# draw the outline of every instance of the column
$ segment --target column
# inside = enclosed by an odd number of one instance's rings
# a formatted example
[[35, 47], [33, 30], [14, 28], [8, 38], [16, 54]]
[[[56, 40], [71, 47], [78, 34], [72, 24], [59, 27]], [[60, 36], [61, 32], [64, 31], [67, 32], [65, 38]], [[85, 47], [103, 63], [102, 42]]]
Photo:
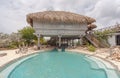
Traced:
[[68, 48], [70, 48], [70, 39], [68, 39]]
[[77, 42], [77, 46], [81, 45], [80, 44], [80, 38], [76, 39], [79, 40]]
[[69, 43], [68, 42], [69, 42], [67, 38], [67, 48], [68, 46], [69, 48]]
[[80, 45], [82, 45], [82, 39], [81, 38], [79, 39]]
[[55, 39], [56, 43], [56, 48], [57, 46], [57, 42], [58, 44], [57, 38], [57, 36]]
[[74, 48], [74, 39], [72, 39], [72, 45]]
[[83, 37], [82, 35], [80, 38], [80, 45], [83, 45], [83, 39], [82, 41]]
[[40, 34], [37, 34], [38, 40], [38, 51], [40, 48]]
[[72, 48], [72, 39], [70, 39], [70, 45]]
[[59, 35], [58, 34], [59, 40], [59, 49], [61, 46], [61, 37], [63, 36]]

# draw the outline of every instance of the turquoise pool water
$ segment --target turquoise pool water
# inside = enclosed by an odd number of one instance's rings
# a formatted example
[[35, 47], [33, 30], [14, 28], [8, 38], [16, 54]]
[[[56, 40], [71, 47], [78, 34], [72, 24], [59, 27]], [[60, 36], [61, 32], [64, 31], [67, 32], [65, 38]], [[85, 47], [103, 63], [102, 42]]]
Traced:
[[94, 63], [94, 68], [91, 68], [91, 64], [87, 61], [85, 55], [81, 54], [66, 52], [58, 52], [52, 51], [54, 52], [46, 52], [40, 53], [36, 56], [26, 60], [21, 63], [15, 67], [9, 75], [8, 78], [107, 78], [106, 73], [103, 69], [96, 68], [97, 67], [97, 63], [96, 65], [93, 61], [92, 65]]

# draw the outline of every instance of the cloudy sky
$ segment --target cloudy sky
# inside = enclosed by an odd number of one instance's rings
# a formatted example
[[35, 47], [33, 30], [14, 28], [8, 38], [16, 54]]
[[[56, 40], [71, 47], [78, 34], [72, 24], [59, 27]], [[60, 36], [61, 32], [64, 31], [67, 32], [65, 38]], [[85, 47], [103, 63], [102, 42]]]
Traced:
[[24, 28], [22, 27], [29, 25], [26, 22], [26, 14], [33, 12], [43, 11], [48, 10], [61, 10], [68, 11], [76, 13], [83, 15], [86, 15], [92, 17], [96, 19], [96, 23], [99, 29], [100, 28], [111, 26], [117, 23], [120, 23], [120, 0], [0, 0], [0, 32], [11, 33], [11, 32], [15, 32], [19, 29]]

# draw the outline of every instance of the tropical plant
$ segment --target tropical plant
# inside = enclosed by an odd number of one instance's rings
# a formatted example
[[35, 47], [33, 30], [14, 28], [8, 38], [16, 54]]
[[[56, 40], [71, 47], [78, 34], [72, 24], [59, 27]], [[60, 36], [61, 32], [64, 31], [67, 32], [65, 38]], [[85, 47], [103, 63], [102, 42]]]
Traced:
[[96, 48], [92, 45], [88, 45], [88, 47], [87, 47], [89, 51], [94, 52], [96, 51]]
[[34, 34], [35, 30], [31, 27], [27, 26], [27, 27], [22, 28], [24, 29], [19, 30], [20, 35], [21, 33], [22, 38], [27, 45], [30, 45], [33, 40], [37, 38], [36, 37]]
[[[47, 42], [44, 37], [41, 37], [40, 40], [40, 44], [44, 44], [43, 45], [47, 44]], [[38, 40], [36, 38], [33, 42], [36, 44], [38, 44]]]
[[103, 31], [95, 31], [94, 33], [98, 38], [99, 40], [103, 39], [107, 40], [109, 35], [110, 36], [116, 31], [114, 30], [105, 30]]

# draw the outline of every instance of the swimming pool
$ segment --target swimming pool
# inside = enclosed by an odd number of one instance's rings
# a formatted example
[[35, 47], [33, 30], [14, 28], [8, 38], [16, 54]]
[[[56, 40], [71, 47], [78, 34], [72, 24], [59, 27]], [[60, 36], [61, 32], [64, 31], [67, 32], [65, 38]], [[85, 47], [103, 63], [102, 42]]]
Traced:
[[[6, 69], [1, 72], [1, 77], [4, 78], [108, 78], [108, 76], [104, 68], [100, 68], [100, 66], [94, 61], [88, 58], [83, 54], [74, 53], [68, 52], [59, 52], [53, 51], [51, 52], [44, 52], [40, 53], [30, 56], [18, 61], [10, 66]], [[5, 75], [7, 76], [5, 77], [3, 77], [5, 73]], [[6, 73], [6, 70], [8, 72]], [[110, 70], [113, 71], [115, 70]], [[9, 69], [9, 73], [8, 71]]]

